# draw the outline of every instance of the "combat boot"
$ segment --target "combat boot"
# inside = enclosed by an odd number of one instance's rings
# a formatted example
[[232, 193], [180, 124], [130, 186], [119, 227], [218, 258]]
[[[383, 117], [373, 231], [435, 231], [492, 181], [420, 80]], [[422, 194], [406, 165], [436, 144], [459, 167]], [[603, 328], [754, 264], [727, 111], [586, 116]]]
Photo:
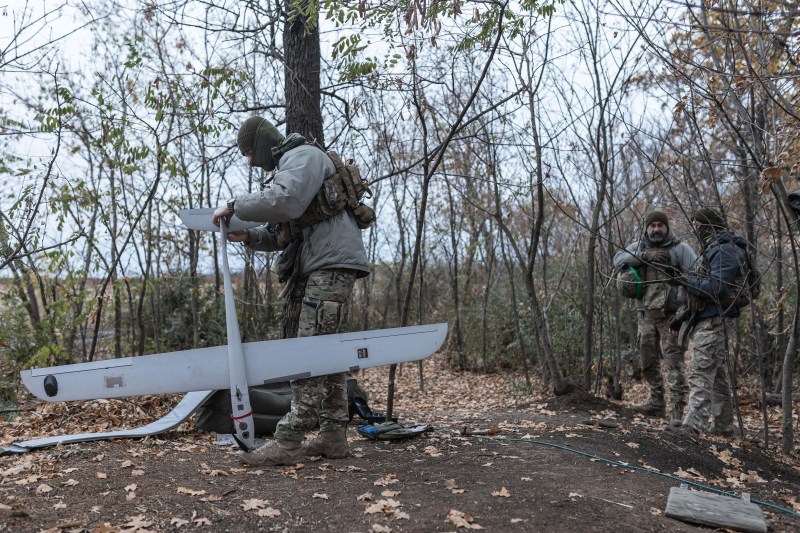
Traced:
[[664, 417], [666, 413], [665, 403], [663, 394], [651, 394], [650, 398], [647, 403], [633, 406], [632, 411], [643, 414], [647, 416]]
[[720, 436], [726, 438], [743, 438], [742, 432], [734, 426], [732, 422], [727, 424], [718, 424], [716, 420], [708, 433], [715, 436]]
[[260, 446], [255, 448], [248, 452], [244, 452], [240, 458], [241, 462], [254, 466], [267, 466], [294, 465], [301, 461], [303, 457], [303, 450], [300, 442], [296, 441], [278, 440], [269, 440]]
[[346, 429], [343, 428], [330, 431], [321, 432], [311, 440], [303, 443], [302, 447], [304, 455], [309, 456], [322, 456], [331, 459], [341, 459], [349, 456], [350, 452], [346, 434]]
[[669, 425], [676, 427], [682, 426], [683, 414], [685, 407], [685, 402], [681, 401], [676, 401], [672, 403], [670, 410], [670, 420]]
[[674, 433], [680, 436], [696, 442], [699, 437], [703, 434], [700, 431], [689, 425], [685, 425], [677, 426], [668, 425], [665, 429], [669, 432]]

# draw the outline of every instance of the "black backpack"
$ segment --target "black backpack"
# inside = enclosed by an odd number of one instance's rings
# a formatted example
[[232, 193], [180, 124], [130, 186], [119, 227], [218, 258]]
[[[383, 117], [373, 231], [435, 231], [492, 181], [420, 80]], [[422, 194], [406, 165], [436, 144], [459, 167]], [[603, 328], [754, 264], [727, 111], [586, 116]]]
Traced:
[[743, 261], [739, 259], [739, 272], [734, 282], [734, 287], [727, 298], [721, 304], [725, 307], [735, 306], [740, 308], [748, 306], [760, 296], [761, 290], [761, 274], [757, 267], [750, 249], [748, 245], [743, 246], [736, 244], [743, 252], [745, 257]]

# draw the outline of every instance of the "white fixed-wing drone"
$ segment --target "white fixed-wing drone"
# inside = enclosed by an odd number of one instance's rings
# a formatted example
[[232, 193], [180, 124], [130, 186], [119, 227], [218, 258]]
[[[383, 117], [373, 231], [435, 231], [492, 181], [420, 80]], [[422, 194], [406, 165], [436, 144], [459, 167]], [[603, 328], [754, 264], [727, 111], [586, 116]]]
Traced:
[[[139, 429], [52, 437], [17, 443], [3, 449], [0, 453], [22, 453], [30, 450], [59, 444], [111, 438], [138, 437], [156, 434], [171, 429], [189, 417], [215, 390], [230, 388], [235, 435], [240, 446], [247, 451], [253, 447], [254, 425], [248, 390], [252, 386], [424, 359], [437, 351], [444, 342], [447, 332], [447, 323], [247, 343], [241, 342], [227, 253], [226, 225], [223, 220], [219, 229], [210, 222], [213, 209], [181, 210], [180, 216], [185, 226], [191, 230], [220, 232], [228, 345], [222, 346], [26, 370], [21, 373], [22, 381], [34, 396], [49, 402], [54, 402], [123, 397], [154, 394], [189, 393], [167, 416]], [[245, 222], [234, 216], [229, 222], [230, 232], [252, 227], [258, 223]]]

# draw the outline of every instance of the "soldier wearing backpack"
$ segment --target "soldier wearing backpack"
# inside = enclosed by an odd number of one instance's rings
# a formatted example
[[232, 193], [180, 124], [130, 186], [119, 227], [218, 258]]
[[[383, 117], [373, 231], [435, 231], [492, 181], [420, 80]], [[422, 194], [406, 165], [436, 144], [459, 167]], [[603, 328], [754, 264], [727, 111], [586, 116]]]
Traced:
[[[740, 306], [752, 296], [744, 281], [749, 277], [747, 271], [750, 260], [747, 250], [750, 244], [744, 239], [728, 229], [724, 216], [714, 209], [706, 207], [694, 212], [691, 216], [696, 233], [702, 244], [702, 253], [686, 277], [684, 284], [687, 291], [687, 303], [688, 313], [680, 313], [688, 322], [693, 349], [689, 372], [689, 382], [690, 386], [688, 410], [681, 427], [672, 427], [667, 429], [692, 436], [707, 432], [718, 435], [730, 437], [734, 435], [732, 396], [732, 391], [727, 362], [724, 318], [737, 318], [740, 314]], [[670, 326], [673, 331], [677, 330], [679, 325], [678, 320]]]
[[638, 319], [638, 344], [643, 376], [649, 388], [649, 401], [633, 407], [634, 411], [650, 416], [666, 416], [665, 393], [661, 365], [662, 358], [667, 368], [667, 382], [670, 394], [670, 420], [678, 423], [682, 420], [688, 390], [684, 369], [684, 348], [679, 345], [675, 336], [669, 332], [669, 323], [682, 302], [682, 292], [674, 285], [673, 280], [692, 266], [697, 256], [692, 248], [675, 237], [670, 230], [668, 216], [656, 209], [645, 216], [645, 230], [641, 239], [633, 242], [615, 255], [613, 262], [617, 269], [634, 268], [641, 281], [642, 290], [629, 296], [635, 297]]
[[[219, 218], [230, 218], [234, 213], [243, 220], [268, 223], [251, 229], [228, 233], [228, 241], [242, 243], [254, 251], [282, 251], [277, 267], [281, 281], [287, 281], [282, 318], [282, 338], [320, 335], [341, 332], [346, 320], [348, 303], [356, 279], [369, 275], [370, 267], [361, 234], [364, 206], [359, 207], [353, 191], [355, 183], [350, 178], [358, 172], [340, 172], [341, 161], [307, 142], [296, 132], [285, 137], [266, 119], [255, 116], [244, 121], [237, 135], [238, 148], [252, 166], [274, 172], [270, 182], [259, 192], [239, 195], [214, 211], [212, 222], [219, 226]], [[290, 412], [278, 422], [273, 440], [244, 454], [241, 460], [252, 465], [284, 465], [300, 462], [304, 454], [340, 458], [349, 455], [346, 428], [348, 421], [348, 402], [345, 373], [291, 381], [292, 395]], [[319, 424], [319, 436], [303, 444], [305, 434]], [[290, 357], [303, 357], [302, 353]]]

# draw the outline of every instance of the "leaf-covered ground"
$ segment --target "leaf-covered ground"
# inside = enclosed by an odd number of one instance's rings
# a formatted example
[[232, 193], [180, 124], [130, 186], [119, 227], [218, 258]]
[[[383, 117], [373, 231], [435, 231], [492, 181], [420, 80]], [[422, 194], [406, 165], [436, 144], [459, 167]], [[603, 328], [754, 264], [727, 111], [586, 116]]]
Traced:
[[[664, 431], [660, 422], [633, 416], [627, 407], [644, 396], [644, 386], [635, 383], [623, 404], [577, 393], [557, 398], [521, 394], [522, 376], [454, 373], [445, 368], [439, 354], [424, 363], [424, 392], [420, 392], [417, 365], [405, 365], [400, 374], [395, 409], [403, 424], [431, 424], [436, 431], [402, 442], [371, 442], [350, 431], [354, 457], [338, 461], [308, 460], [291, 467], [257, 469], [240, 466], [235, 448], [216, 445], [214, 436], [192, 430], [189, 422], [158, 438], [84, 443], [0, 458], [0, 531], [236, 531], [448, 531], [483, 529], [494, 531], [689, 531], [701, 529], [663, 516], [670, 488], [688, 481], [732, 493], [748, 492], [761, 506], [773, 531], [791, 531], [799, 528], [800, 514], [800, 467], [795, 456], [786, 457], [746, 441], [708, 437], [694, 442]], [[18, 417], [0, 424], [0, 444], [57, 434], [108, 430], [141, 425], [166, 412], [178, 399], [171, 396], [138, 399], [50, 404], [28, 401]], [[361, 372], [358, 380], [372, 395], [369, 403], [374, 410], [385, 409], [386, 368]], [[752, 393], [742, 391], [746, 423], [753, 436], [761, 426]]]

